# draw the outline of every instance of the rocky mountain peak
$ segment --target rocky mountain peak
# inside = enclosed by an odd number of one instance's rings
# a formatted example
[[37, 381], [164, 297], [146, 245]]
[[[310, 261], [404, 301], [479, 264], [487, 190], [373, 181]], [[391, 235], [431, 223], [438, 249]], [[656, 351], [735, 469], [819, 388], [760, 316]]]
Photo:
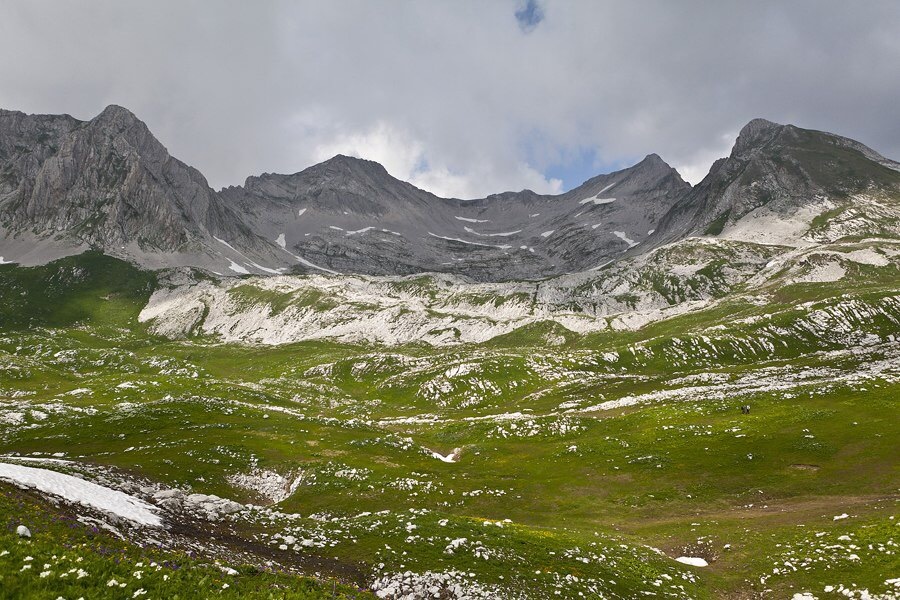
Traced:
[[152, 133], [144, 122], [127, 109], [117, 105], [109, 105], [99, 115], [87, 122], [84, 131], [85, 143], [116, 156], [124, 157], [129, 156], [133, 159], [139, 155], [144, 162], [159, 167], [171, 158], [168, 151]]
[[741, 130], [734, 146], [732, 154], [741, 154], [774, 138], [785, 126], [762, 118], [755, 118], [746, 124]]
[[[743, 128], [729, 157], [715, 162], [704, 180], [683, 196], [663, 219], [648, 247], [696, 235], [791, 246], [812, 239], [836, 239], [843, 235], [891, 236], [896, 232], [895, 209], [885, 205], [860, 211], [855, 205], [860, 197], [892, 199], [900, 190], [900, 174], [894, 163], [858, 142], [830, 133], [774, 123], [763, 119], [754, 119]], [[638, 253], [646, 251], [646, 247], [634, 249]]]
[[297, 199], [308, 194], [320, 195], [326, 191], [338, 193], [347, 192], [371, 196], [391, 195], [391, 190], [410, 186], [391, 176], [382, 165], [374, 161], [339, 154], [294, 174], [264, 173], [258, 176], [248, 177], [243, 186], [227, 188], [222, 192], [228, 195], [239, 194], [245, 190], [253, 194], [262, 194], [274, 197]]
[[304, 171], [304, 173], [311, 171], [327, 175], [331, 177], [337, 176], [350, 179], [372, 179], [377, 180], [394, 179], [380, 163], [371, 160], [340, 154], [327, 160]]
[[670, 165], [656, 153], [650, 153], [643, 160], [631, 168], [633, 171], [645, 173], [647, 177], [651, 178], [655, 177], [661, 180], [667, 180], [676, 187], [691, 188], [690, 184], [684, 181], [680, 174], [675, 168]]
[[626, 178], [639, 188], [647, 189], [653, 187], [665, 188], [669, 190], [681, 190], [690, 189], [690, 185], [681, 178], [680, 174], [657, 154], [651, 153], [634, 165], [617, 172], [595, 176], [568, 193], [580, 194], [598, 187], [604, 188], [614, 180], [622, 180]]
[[240, 240], [241, 246], [254, 246], [240, 219], [224, 207], [200, 173], [173, 158], [142, 121], [126, 108], [112, 104], [90, 121], [44, 115], [13, 114], [11, 118], [0, 115], [0, 217], [6, 237], [18, 237], [20, 246], [30, 239], [41, 256], [44, 248], [55, 247], [60, 252], [89, 245], [110, 253], [152, 263], [157, 253], [186, 253], [195, 264], [204, 264], [200, 256], [218, 244], [209, 233]]
[[663, 168], [667, 169], [671, 168], [657, 153], [652, 153], [645, 156], [636, 166], [640, 166], [652, 168]]
[[357, 169], [366, 169], [371, 170], [384, 171], [384, 167], [379, 163], [375, 161], [353, 156], [341, 154], [337, 154], [331, 158], [326, 160], [318, 164], [339, 167]]
[[138, 125], [146, 127], [144, 123], [133, 113], [127, 109], [118, 105], [110, 104], [90, 122], [94, 123], [118, 126], [122, 128], [132, 127]]

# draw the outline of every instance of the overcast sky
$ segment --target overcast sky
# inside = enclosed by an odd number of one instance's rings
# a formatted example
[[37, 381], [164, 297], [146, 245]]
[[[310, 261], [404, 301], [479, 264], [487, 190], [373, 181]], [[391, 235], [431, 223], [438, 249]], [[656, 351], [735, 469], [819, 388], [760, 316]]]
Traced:
[[891, 158], [900, 159], [900, 4], [897, 0], [717, 1], [323, 0], [314, 2], [98, 1], [0, 0], [0, 107], [34, 113], [68, 113], [87, 120], [113, 102], [135, 111], [175, 156], [200, 169], [215, 187], [242, 183], [246, 176], [266, 172], [293, 173], [340, 152], [380, 161], [392, 174], [443, 196], [474, 197], [505, 190], [564, 191], [597, 174], [625, 167], [655, 151], [693, 183], [701, 179], [714, 159], [727, 154], [739, 129], [754, 116], [830, 131], [858, 139]]

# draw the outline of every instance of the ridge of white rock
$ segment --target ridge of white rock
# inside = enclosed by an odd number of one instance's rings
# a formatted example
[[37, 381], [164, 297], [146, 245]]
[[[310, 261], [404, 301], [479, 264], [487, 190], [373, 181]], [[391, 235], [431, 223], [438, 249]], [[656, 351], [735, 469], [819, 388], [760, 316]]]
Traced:
[[[634, 330], [653, 322], [712, 306], [738, 285], [762, 288], [777, 280], [779, 284], [838, 281], [853, 272], [853, 263], [888, 269], [900, 262], [900, 244], [893, 240], [875, 240], [805, 249], [792, 249], [708, 238], [691, 238], [590, 272], [572, 274], [537, 282], [474, 283], [451, 275], [381, 277], [354, 275], [287, 275], [220, 280], [198, 279], [175, 272], [154, 292], [138, 318], [149, 325], [155, 333], [176, 338], [199, 332], [217, 336], [223, 341], [275, 345], [307, 340], [322, 339], [395, 345], [422, 342], [437, 346], [482, 342], [532, 324], [552, 322], [579, 335], [606, 330]], [[278, 298], [276, 307], [264, 298]]]

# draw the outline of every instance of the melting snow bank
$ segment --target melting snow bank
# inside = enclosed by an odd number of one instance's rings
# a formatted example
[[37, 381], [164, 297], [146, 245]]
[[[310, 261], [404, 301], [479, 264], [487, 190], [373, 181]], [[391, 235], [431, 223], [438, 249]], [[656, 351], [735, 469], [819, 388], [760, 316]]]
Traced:
[[69, 475], [45, 469], [0, 463], [0, 479], [60, 497], [71, 502], [77, 503], [112, 514], [138, 524], [155, 527], [162, 527], [162, 520], [156, 513], [156, 508], [141, 500], [124, 493]]
[[470, 245], [488, 247], [496, 248], [505, 250], [513, 247], [509, 245], [496, 245], [470, 241], [458, 238], [448, 237], [435, 234], [429, 231], [428, 235], [436, 238]]
[[677, 562], [697, 567], [708, 567], [708, 562], [702, 558], [696, 557], [686, 557], [682, 556], [675, 559]]
[[414, 573], [410, 571], [388, 574], [373, 582], [372, 589], [379, 598], [389, 598], [393, 600], [418, 600], [424, 598], [471, 599], [491, 599], [504, 597], [502, 591], [493, 586], [483, 586], [473, 580], [471, 574], [459, 571], [452, 570], [444, 573], [437, 573], [429, 571], [422, 573]]
[[625, 232], [621, 231], [613, 231], [614, 235], [629, 245], [629, 248], [636, 246], [637, 242], [629, 238]]
[[447, 455], [443, 455], [438, 452], [434, 451], [430, 451], [432, 457], [446, 463], [456, 463], [461, 452], [461, 448], [457, 448]]
[[230, 264], [228, 268], [233, 271], [239, 274], [243, 274], [248, 275], [250, 274], [248, 270], [230, 259], [228, 259]]

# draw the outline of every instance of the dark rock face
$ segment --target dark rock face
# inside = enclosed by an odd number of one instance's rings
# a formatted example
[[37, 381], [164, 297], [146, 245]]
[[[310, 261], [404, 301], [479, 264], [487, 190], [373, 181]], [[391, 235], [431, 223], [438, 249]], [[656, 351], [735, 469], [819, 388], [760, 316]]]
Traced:
[[332, 271], [371, 274], [406, 274], [429, 271], [463, 274], [478, 280], [531, 279], [591, 268], [621, 253], [631, 244], [643, 239], [689, 185], [657, 156], [651, 155], [634, 167], [595, 178], [568, 193], [556, 196], [539, 195], [530, 191], [510, 192], [475, 200], [442, 199], [392, 177], [379, 164], [341, 155], [294, 175], [265, 175], [249, 178], [244, 186], [224, 189], [221, 196], [247, 219], [253, 231], [267, 239], [284, 244], [285, 250]]
[[199, 172], [171, 157], [140, 120], [124, 108], [111, 105], [93, 120], [82, 122], [67, 116], [32, 116], [6, 111], [0, 112], [0, 220], [8, 238], [23, 235], [39, 239], [52, 237], [55, 243], [94, 247], [143, 262], [146, 254], [204, 255], [214, 236], [235, 240], [244, 246], [257, 247], [252, 235], [237, 215], [224, 205]]
[[[864, 194], [896, 198], [900, 190], [900, 164], [886, 159], [858, 142], [832, 134], [773, 123], [762, 119], [755, 119], [744, 127], [737, 139], [730, 156], [715, 162], [705, 179], [684, 195], [661, 221], [656, 234], [635, 252], [694, 235], [717, 235], [749, 214], [762, 211], [786, 219], [806, 209], [810, 214], [821, 213], [842, 203], [851, 202], [855, 195]], [[877, 234], [880, 227], [874, 222], [872, 234]]]
[[[476, 200], [443, 199], [393, 177], [378, 163], [340, 155], [293, 175], [265, 174], [247, 179], [244, 185], [213, 191], [198, 171], [173, 158], [142, 122], [124, 108], [111, 106], [89, 122], [62, 115], [32, 115], [0, 110], [0, 260], [35, 264], [91, 247], [148, 267], [195, 266], [222, 273], [330, 272], [389, 275], [444, 271], [482, 281], [538, 279], [596, 267], [690, 235], [715, 235], [762, 207], [776, 215], [789, 216], [810, 203], [882, 191], [896, 197], [900, 184], [900, 166], [857, 142], [829, 134], [754, 119], [742, 131], [730, 156], [715, 163], [705, 180], [693, 188], [655, 153], [632, 167], [593, 178], [567, 193], [551, 196], [525, 191], [500, 193]], [[890, 221], [891, 208], [879, 217]]]

